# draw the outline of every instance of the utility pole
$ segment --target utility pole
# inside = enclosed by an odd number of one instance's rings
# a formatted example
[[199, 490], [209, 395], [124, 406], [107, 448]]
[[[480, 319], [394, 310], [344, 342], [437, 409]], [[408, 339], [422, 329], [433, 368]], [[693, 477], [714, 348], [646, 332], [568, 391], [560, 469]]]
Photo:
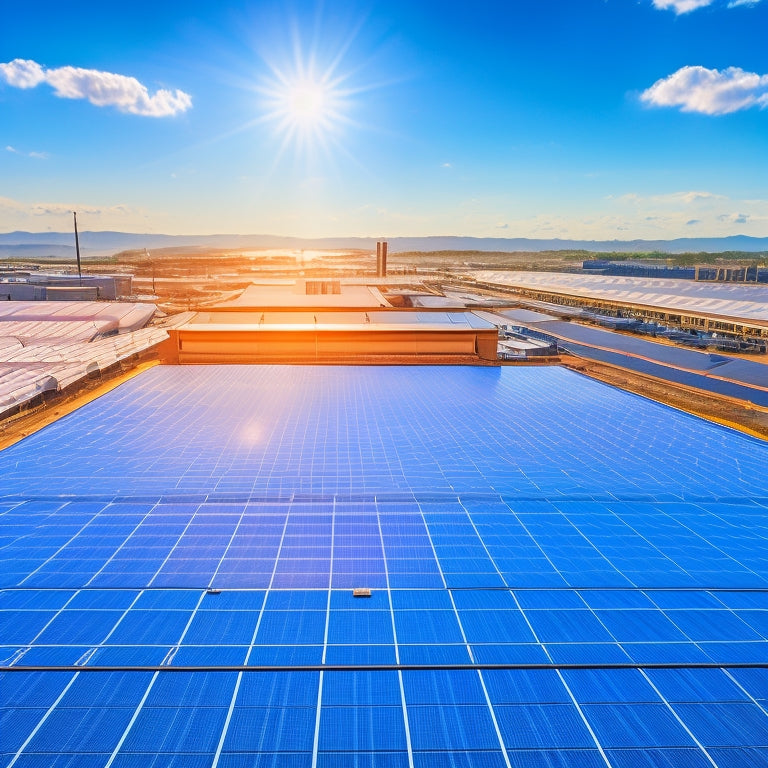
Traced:
[[145, 250], [145, 256], [151, 268], [152, 272], [152, 292], [154, 296], [156, 296], [155, 279], [155, 265], [146, 247]]
[[78, 232], [77, 225], [76, 213], [77, 212], [73, 211], [74, 223], [75, 243], [76, 247], [77, 263], [78, 273], [80, 285], [82, 288], [82, 281], [81, 262], [79, 242]]

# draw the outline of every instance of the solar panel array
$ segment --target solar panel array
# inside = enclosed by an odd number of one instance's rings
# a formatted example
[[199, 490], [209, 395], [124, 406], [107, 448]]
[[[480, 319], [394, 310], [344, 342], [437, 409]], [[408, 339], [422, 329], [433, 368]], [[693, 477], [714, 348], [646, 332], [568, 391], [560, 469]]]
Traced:
[[529, 324], [534, 329], [558, 338], [560, 347], [580, 356], [608, 363], [666, 380], [750, 402], [768, 408], [768, 366], [762, 359], [758, 362], [683, 348], [636, 337], [558, 320], [545, 320]]
[[[207, 367], [155, 368], [0, 454], [0, 764], [8, 766], [313, 766], [617, 766], [762, 766], [768, 762], [768, 450], [766, 444], [557, 368]], [[354, 588], [370, 588], [371, 597], [353, 597]]]

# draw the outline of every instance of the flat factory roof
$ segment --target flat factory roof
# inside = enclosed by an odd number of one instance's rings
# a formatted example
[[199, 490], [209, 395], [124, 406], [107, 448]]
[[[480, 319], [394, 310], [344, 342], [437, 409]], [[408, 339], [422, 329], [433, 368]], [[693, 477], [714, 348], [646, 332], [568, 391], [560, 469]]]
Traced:
[[489, 283], [618, 302], [694, 314], [717, 316], [758, 323], [762, 325], [768, 324], [768, 286], [724, 283], [709, 283], [684, 280], [556, 273], [485, 271], [471, 272], [472, 278]]

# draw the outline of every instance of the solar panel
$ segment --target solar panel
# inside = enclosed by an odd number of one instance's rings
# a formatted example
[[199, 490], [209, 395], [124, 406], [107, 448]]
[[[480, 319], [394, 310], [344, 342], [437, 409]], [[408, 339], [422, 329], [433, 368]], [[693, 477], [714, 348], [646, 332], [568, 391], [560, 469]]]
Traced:
[[751, 766], [768, 756], [767, 444], [556, 368], [156, 367], [0, 454], [0, 676], [0, 749], [3, 765], [368, 766]]

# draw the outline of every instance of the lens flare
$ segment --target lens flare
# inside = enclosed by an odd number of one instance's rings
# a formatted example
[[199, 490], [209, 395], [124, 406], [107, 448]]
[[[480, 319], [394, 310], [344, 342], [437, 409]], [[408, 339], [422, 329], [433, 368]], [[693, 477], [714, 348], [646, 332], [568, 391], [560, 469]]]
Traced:
[[292, 144], [297, 150], [311, 151], [317, 148], [328, 150], [332, 144], [337, 144], [344, 126], [352, 122], [347, 115], [351, 90], [345, 90], [342, 86], [343, 76], [335, 76], [332, 69], [317, 73], [314, 66], [303, 64], [299, 58], [292, 73], [273, 68], [270, 82], [259, 90], [263, 96], [265, 110], [264, 119], [274, 124], [275, 131], [281, 141], [281, 153]]

